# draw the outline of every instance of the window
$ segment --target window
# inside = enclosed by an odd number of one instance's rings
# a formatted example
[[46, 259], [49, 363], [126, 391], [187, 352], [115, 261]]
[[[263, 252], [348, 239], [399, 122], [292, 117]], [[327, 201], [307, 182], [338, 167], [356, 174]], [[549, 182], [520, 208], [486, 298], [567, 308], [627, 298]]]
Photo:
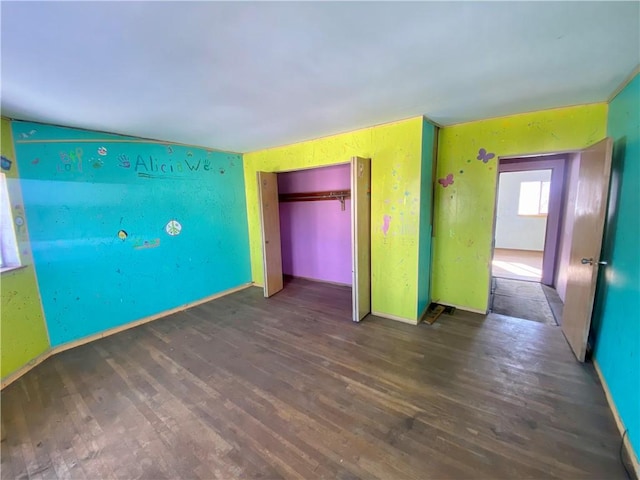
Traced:
[[6, 271], [20, 266], [20, 262], [13, 218], [5, 174], [0, 173], [0, 271]]
[[550, 181], [528, 181], [520, 183], [520, 191], [518, 209], [518, 215], [525, 216], [546, 216], [548, 212], [550, 185]]

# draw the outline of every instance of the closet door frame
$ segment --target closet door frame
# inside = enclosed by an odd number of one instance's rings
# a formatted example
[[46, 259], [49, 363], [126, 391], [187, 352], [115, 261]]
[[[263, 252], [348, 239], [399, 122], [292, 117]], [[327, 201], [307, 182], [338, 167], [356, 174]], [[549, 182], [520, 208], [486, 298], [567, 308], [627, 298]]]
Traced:
[[[352, 320], [359, 323], [371, 310], [371, 280], [370, 253], [371, 249], [370, 206], [370, 159], [358, 157], [353, 157], [348, 161], [296, 169], [267, 172], [260, 171], [257, 175], [259, 198], [259, 210], [261, 221], [261, 233], [264, 275], [264, 297], [269, 297], [275, 293], [272, 288], [274, 281], [266, 282], [267, 278], [273, 280], [276, 275], [282, 277], [281, 264], [281, 249], [280, 235], [269, 235], [269, 244], [265, 243], [265, 232], [264, 219], [268, 209], [261, 195], [262, 183], [260, 179], [264, 179], [265, 175], [307, 170], [339, 165], [350, 165], [351, 205], [351, 241], [352, 263]], [[280, 265], [280, 270], [271, 271], [271, 265]], [[277, 182], [275, 186], [277, 195]]]

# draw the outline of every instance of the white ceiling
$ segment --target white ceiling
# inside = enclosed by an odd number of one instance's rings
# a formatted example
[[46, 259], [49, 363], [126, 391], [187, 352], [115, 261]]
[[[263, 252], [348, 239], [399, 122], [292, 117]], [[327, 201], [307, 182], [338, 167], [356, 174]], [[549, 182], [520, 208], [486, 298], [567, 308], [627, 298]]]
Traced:
[[461, 2], [296, 2], [187, 2], [83, 2], [11, 3], [1, 1], [2, 70], [1, 105], [4, 116], [245, 152], [421, 115], [445, 125], [466, 121], [561, 106], [604, 101], [640, 62], [640, 2]]

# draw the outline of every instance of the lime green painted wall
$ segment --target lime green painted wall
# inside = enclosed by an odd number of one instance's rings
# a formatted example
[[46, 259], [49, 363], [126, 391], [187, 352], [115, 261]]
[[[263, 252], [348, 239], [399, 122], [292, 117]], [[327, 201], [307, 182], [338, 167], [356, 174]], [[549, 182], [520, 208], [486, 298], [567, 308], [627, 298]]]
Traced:
[[[417, 299], [417, 276], [420, 196], [420, 177], [423, 119], [419, 117], [408, 120], [374, 127], [300, 143], [247, 154], [243, 155], [247, 203], [252, 275], [253, 281], [261, 285], [263, 281], [263, 265], [256, 175], [257, 171], [283, 171], [313, 167], [350, 161], [353, 155], [372, 159], [371, 209], [372, 213], [372, 311], [416, 321]], [[385, 228], [385, 215], [387, 219], [389, 228]]]
[[[23, 268], [2, 273], [0, 285], [1, 295], [0, 338], [0, 355], [1, 371], [0, 376], [4, 378], [50, 348], [31, 255], [26, 223], [16, 231]], [[1, 154], [12, 162], [10, 170], [3, 170], [6, 176], [14, 216], [24, 216], [22, 209], [22, 200], [9, 121], [2, 118], [1, 129]]]
[[[452, 174], [453, 183], [445, 187], [436, 182], [434, 228], [435, 232], [432, 274], [432, 300], [473, 310], [486, 311], [488, 304], [492, 232], [496, 189], [498, 157], [563, 151], [581, 149], [606, 137], [607, 104], [594, 104], [535, 112], [468, 123], [442, 128], [439, 137], [437, 179], [445, 179]], [[477, 159], [481, 147], [495, 156], [486, 162]]]

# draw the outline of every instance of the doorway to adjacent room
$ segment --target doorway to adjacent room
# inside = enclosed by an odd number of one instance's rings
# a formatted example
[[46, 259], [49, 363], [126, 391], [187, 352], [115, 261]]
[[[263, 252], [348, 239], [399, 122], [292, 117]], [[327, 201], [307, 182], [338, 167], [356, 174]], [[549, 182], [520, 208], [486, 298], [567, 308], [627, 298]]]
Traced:
[[491, 267], [491, 310], [496, 313], [552, 325], [559, 325], [562, 313], [562, 301], [554, 287], [555, 283], [558, 246], [561, 229], [561, 214], [565, 175], [565, 157], [560, 155], [500, 160], [494, 226], [493, 257]]

